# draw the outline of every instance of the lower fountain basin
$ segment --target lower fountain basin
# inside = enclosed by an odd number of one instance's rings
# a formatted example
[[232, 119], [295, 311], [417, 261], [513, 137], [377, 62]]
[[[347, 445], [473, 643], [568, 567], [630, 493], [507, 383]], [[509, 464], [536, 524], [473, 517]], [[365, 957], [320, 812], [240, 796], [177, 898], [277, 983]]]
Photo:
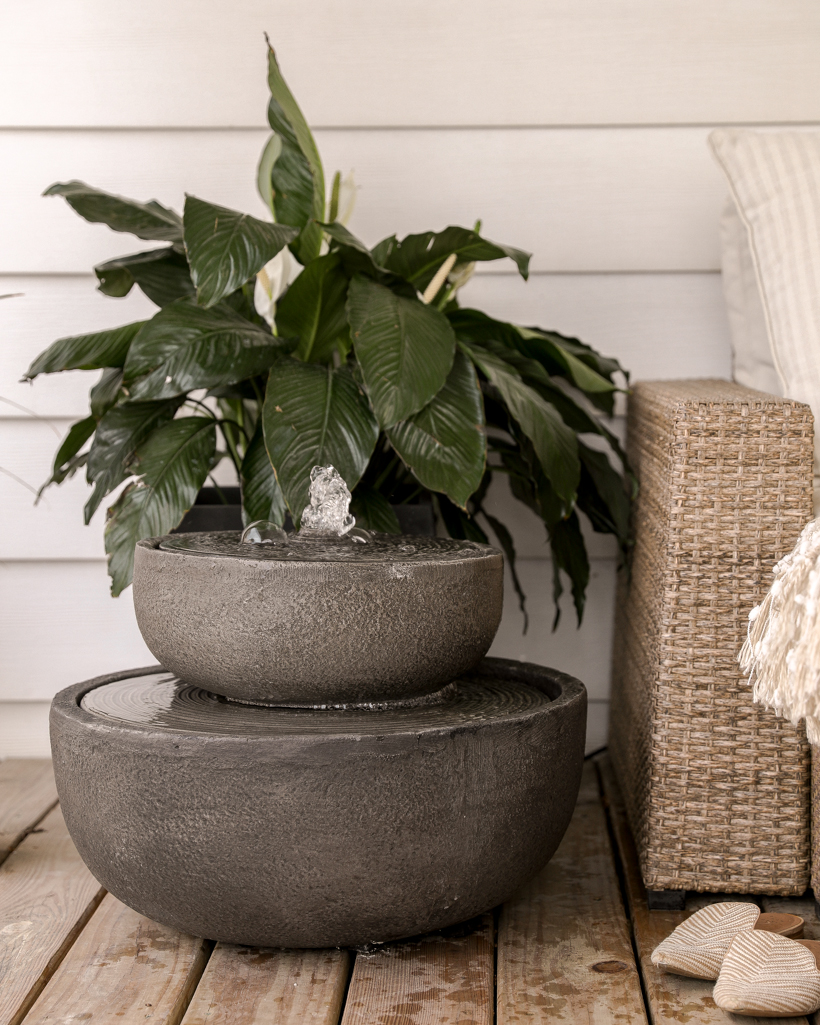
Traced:
[[137, 912], [196, 936], [253, 946], [330, 947], [389, 941], [453, 925], [502, 903], [551, 858], [569, 823], [580, 783], [586, 720], [586, 693], [582, 684], [568, 675], [530, 664], [487, 658], [434, 703], [379, 711], [266, 708], [240, 705], [180, 682], [158, 666], [114, 674], [70, 687], [56, 695], [51, 710], [51, 737], [57, 786], [66, 823], [81, 856], [102, 885]]

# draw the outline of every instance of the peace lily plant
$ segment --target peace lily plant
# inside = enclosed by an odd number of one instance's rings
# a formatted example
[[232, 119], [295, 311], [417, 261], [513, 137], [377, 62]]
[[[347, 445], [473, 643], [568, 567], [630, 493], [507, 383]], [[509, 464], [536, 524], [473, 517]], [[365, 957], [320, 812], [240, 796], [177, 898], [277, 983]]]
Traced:
[[510, 259], [526, 280], [530, 255], [480, 236], [480, 226], [385, 238], [371, 249], [346, 229], [341, 208], [350, 189], [337, 172], [327, 200], [324, 170], [314, 139], [269, 47], [268, 64], [270, 138], [259, 161], [258, 188], [273, 220], [264, 220], [187, 195], [182, 216], [154, 200], [143, 203], [112, 195], [77, 181], [52, 185], [45, 194], [62, 196], [83, 218], [161, 245], [96, 266], [101, 292], [121, 298], [136, 284], [159, 309], [152, 318], [115, 329], [60, 339], [33, 361], [25, 378], [75, 369], [103, 371], [90, 392], [90, 414], [73, 425], [57, 451], [48, 485], [61, 483], [83, 467], [93, 490], [84, 510], [87, 524], [105, 497], [128, 482], [108, 510], [105, 539], [114, 596], [130, 583], [135, 542], [175, 529], [220, 460], [231, 460], [241, 485], [244, 521], [298, 519], [308, 500], [310, 469], [317, 464], [336, 466], [352, 492], [357, 524], [378, 531], [399, 531], [391, 504], [428, 499], [449, 535], [486, 542], [489, 533], [504, 550], [514, 573], [515, 556], [509, 530], [484, 508], [488, 488], [496, 473], [508, 476], [513, 494], [542, 518], [552, 552], [556, 601], [562, 590], [561, 570], [569, 576], [580, 622], [589, 570], [578, 511], [599, 531], [613, 533], [627, 550], [630, 477], [621, 448], [600, 414], [611, 414], [619, 365], [577, 340], [538, 328], [522, 328], [459, 305], [457, 294], [477, 262]]

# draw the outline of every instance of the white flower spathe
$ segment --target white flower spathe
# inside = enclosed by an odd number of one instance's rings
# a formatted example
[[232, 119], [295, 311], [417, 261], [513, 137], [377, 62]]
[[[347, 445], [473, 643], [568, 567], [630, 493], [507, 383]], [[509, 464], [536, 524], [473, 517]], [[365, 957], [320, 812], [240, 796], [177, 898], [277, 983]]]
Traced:
[[263, 317], [273, 330], [275, 330], [275, 322], [276, 302], [289, 284], [292, 263], [289, 251], [286, 246], [257, 273], [254, 291], [254, 305], [259, 315]]

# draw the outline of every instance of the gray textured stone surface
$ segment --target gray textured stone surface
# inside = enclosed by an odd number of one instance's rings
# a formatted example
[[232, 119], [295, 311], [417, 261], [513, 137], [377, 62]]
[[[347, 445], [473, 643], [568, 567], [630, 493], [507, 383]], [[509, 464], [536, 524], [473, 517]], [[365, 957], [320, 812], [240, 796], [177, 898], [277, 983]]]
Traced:
[[569, 823], [581, 778], [587, 698], [581, 683], [551, 669], [488, 658], [458, 686], [456, 696], [442, 705], [382, 712], [245, 708], [162, 679], [134, 681], [163, 671], [157, 667], [106, 676], [62, 691], [53, 702], [51, 720], [54, 765], [63, 814], [82, 858], [104, 886], [138, 912], [192, 934], [250, 945], [304, 947], [349, 946], [413, 935], [465, 920], [504, 901], [551, 857]]
[[[406, 537], [369, 545], [347, 545], [338, 549], [344, 557], [321, 557], [321, 545], [312, 553], [303, 545], [290, 563], [281, 549], [260, 545], [242, 545], [247, 554], [236, 555], [238, 535], [214, 534], [147, 539], [138, 543], [135, 554], [134, 601], [138, 624], [148, 647], [161, 664], [184, 680], [239, 700], [285, 704], [342, 704], [408, 698], [430, 693], [474, 666], [488, 651], [500, 621], [503, 597], [503, 558], [492, 547], [447, 539]], [[185, 538], [201, 552], [162, 548], [163, 544], [186, 544]]]

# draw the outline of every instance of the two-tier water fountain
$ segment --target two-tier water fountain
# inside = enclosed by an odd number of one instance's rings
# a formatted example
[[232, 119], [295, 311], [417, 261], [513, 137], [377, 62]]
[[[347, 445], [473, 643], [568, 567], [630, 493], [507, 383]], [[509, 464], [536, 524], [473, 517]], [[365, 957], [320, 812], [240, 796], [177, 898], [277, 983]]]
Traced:
[[587, 697], [579, 681], [536, 665], [485, 658], [502, 614], [503, 561], [492, 547], [444, 538], [367, 534], [348, 515], [349, 492], [332, 467], [312, 472], [311, 500], [298, 534], [260, 523], [240, 533], [180, 534], [140, 541], [135, 555], [134, 598], [140, 630], [162, 665], [112, 674], [68, 688], [54, 699], [51, 716], [54, 764], [65, 820], [80, 853], [101, 884], [136, 911], [195, 935], [250, 945], [302, 947], [351, 946], [396, 939], [455, 924], [504, 901], [551, 857], [568, 824], [580, 784]]

